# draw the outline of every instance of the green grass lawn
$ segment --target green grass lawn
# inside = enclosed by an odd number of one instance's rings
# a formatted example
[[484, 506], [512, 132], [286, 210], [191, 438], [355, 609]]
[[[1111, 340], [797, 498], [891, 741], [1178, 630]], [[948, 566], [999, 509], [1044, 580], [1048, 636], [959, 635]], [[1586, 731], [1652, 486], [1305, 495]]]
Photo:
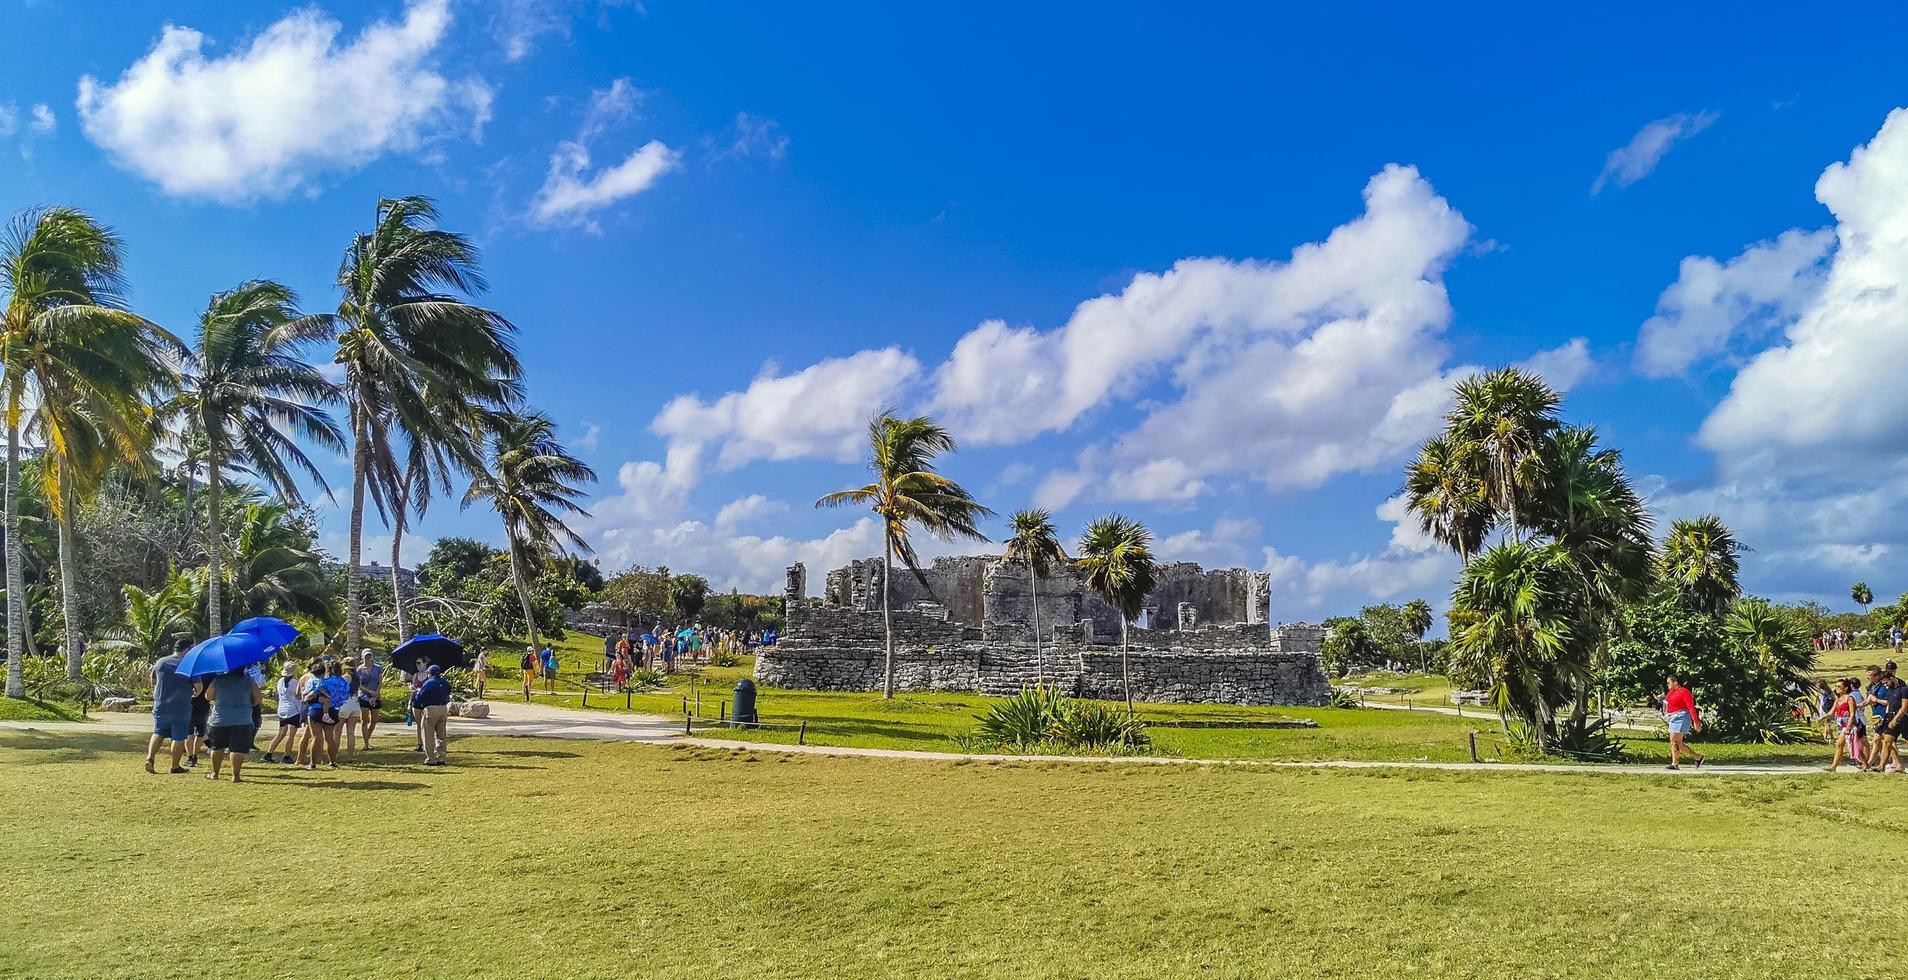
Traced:
[[41, 702], [28, 699], [17, 699], [0, 696], [0, 721], [75, 721], [84, 720], [77, 705], [54, 701]]
[[340, 772], [259, 771], [250, 786], [143, 774], [134, 736], [0, 732], [0, 827], [5, 827], [8, 883], [0, 902], [0, 976], [77, 977], [936, 976], [1740, 977], [1876, 975], [1874, 952], [1823, 897], [1857, 880], [1864, 910], [1901, 908], [1908, 880], [1873, 870], [1908, 834], [1908, 795], [1900, 778], [1663, 779], [1625, 776], [918, 762], [519, 739], [458, 739], [450, 769], [419, 768], [409, 753], [382, 751]]
[[[1152, 705], [1140, 705], [1141, 716], [1153, 721], [1312, 719], [1316, 729], [1245, 729], [1151, 728], [1155, 754], [1181, 757], [1299, 761], [1340, 760], [1468, 762], [1470, 732], [1480, 732], [1480, 758], [1528, 762], [1508, 745], [1493, 720], [1378, 709], [1260, 708], [1225, 705]], [[873, 692], [829, 692], [766, 688], [757, 693], [761, 721], [790, 726], [807, 721], [806, 743], [818, 745], [956, 752], [995, 699], [967, 693], [908, 693], [886, 702]], [[685, 701], [693, 708], [699, 693], [702, 718], [718, 719], [737, 681], [752, 674], [752, 661], [746, 658], [742, 665], [673, 675], [666, 689], [631, 695], [591, 695], [590, 709], [681, 717]], [[1718, 762], [1783, 763], [1827, 761], [1826, 747], [1698, 744]], [[734, 740], [791, 743], [799, 737], [793, 728], [741, 729], [697, 727], [698, 734]], [[1668, 762], [1667, 739], [1662, 736], [1640, 733], [1626, 739], [1635, 762], [1660, 764]], [[545, 695], [540, 686], [534, 698], [538, 703], [577, 708], [583, 703], [570, 687], [560, 696]], [[513, 672], [490, 690], [493, 698], [520, 697], [520, 683]], [[563, 664], [566, 671], [585, 668], [580, 656]], [[1442, 678], [1406, 675], [1434, 687]], [[571, 653], [600, 657], [600, 648]]]

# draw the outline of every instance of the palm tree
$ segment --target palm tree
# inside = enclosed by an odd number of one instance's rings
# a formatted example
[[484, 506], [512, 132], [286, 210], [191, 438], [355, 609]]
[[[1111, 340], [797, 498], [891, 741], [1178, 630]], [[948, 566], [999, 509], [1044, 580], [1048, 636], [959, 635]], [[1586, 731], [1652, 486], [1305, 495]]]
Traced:
[[1447, 439], [1472, 447], [1485, 461], [1482, 471], [1485, 500], [1505, 517], [1512, 537], [1519, 533], [1518, 506], [1530, 497], [1539, 479], [1543, 444], [1558, 426], [1557, 411], [1561, 397], [1538, 376], [1512, 367], [1464, 379], [1454, 386], [1455, 403], [1447, 416]]
[[1765, 668], [1781, 680], [1791, 694], [1799, 694], [1812, 686], [1811, 675], [1814, 665], [1814, 653], [1808, 630], [1765, 599], [1745, 598], [1734, 606], [1724, 624], [1725, 635], [1742, 648], [1754, 654]]
[[1403, 491], [1409, 512], [1417, 516], [1422, 531], [1459, 554], [1462, 562], [1480, 550], [1497, 518], [1486, 498], [1482, 453], [1475, 445], [1440, 435], [1424, 442], [1417, 457], [1407, 468]]
[[909, 534], [915, 525], [942, 540], [961, 538], [985, 541], [975, 522], [993, 513], [973, 499], [967, 490], [935, 471], [936, 458], [956, 448], [950, 433], [927, 417], [904, 418], [885, 410], [870, 420], [868, 433], [870, 452], [867, 464], [875, 479], [870, 484], [825, 495], [817, 501], [817, 507], [836, 507], [854, 504], [867, 505], [883, 525], [882, 601], [885, 641], [883, 699], [894, 697], [894, 651], [890, 588], [891, 565], [897, 557], [925, 583]]
[[323, 569], [323, 557], [311, 547], [312, 533], [286, 504], [270, 501], [247, 502], [238, 513], [230, 544], [233, 619], [265, 615], [284, 617], [293, 614], [306, 616], [332, 627], [338, 614], [330, 581]]
[[124, 309], [121, 241], [114, 233], [80, 210], [56, 206], [19, 213], [0, 237], [0, 287], [7, 297], [0, 319], [7, 439], [5, 523], [8, 609], [8, 696], [23, 696], [24, 601], [23, 558], [19, 547], [17, 502], [21, 428], [28, 404], [36, 404], [36, 428], [57, 464], [48, 467], [48, 505], [61, 525], [69, 676], [78, 677], [80, 649], [76, 598], [70, 586], [77, 574], [70, 522], [85, 470], [96, 467], [101, 456], [142, 457], [154, 432], [145, 398], [164, 381], [166, 349], [177, 344], [167, 333]]
[[222, 481], [228, 467], [253, 475], [268, 490], [295, 504], [300, 498], [293, 470], [303, 473], [328, 493], [330, 489], [319, 470], [293, 438], [294, 433], [327, 450], [343, 450], [345, 441], [322, 404], [338, 399], [338, 389], [299, 356], [304, 347], [329, 335], [329, 318], [300, 316], [291, 289], [269, 280], [253, 280], [214, 295], [200, 317], [197, 344], [188, 357], [181, 392], [166, 408], [183, 421], [187, 445], [195, 445], [207, 475], [207, 620], [211, 633], [223, 632], [226, 621], [222, 604], [224, 551]]
[[1422, 599], [1414, 599], [1405, 603], [1401, 609], [1402, 625], [1412, 635], [1414, 644], [1418, 646], [1421, 656], [1421, 672], [1428, 672], [1428, 662], [1423, 646], [1423, 639], [1434, 623], [1433, 613], [1429, 603]]
[[117, 649], [147, 660], [155, 660], [170, 653], [176, 640], [193, 635], [196, 590], [188, 577], [175, 571], [163, 587], [150, 593], [134, 585], [123, 586], [126, 608], [123, 622], [108, 629], [100, 646], [105, 649]]
[[544, 558], [567, 544], [587, 553], [589, 545], [564, 522], [563, 515], [590, 516], [576, 501], [586, 492], [574, 484], [596, 480], [595, 473], [588, 465], [568, 454], [557, 440], [555, 425], [547, 416], [535, 413], [503, 413], [495, 417], [493, 443], [487, 468], [476, 477], [462, 499], [465, 507], [479, 500], [488, 502], [501, 517], [506, 535], [512, 575], [522, 606], [531, 646], [539, 644], [528, 569], [533, 558], [540, 569]]
[[1674, 521], [1663, 546], [1659, 567], [1664, 580], [1676, 590], [1694, 611], [1715, 615], [1724, 612], [1741, 592], [1738, 582], [1740, 552], [1749, 550], [1738, 543], [1729, 528], [1715, 515], [1703, 515], [1697, 518]]
[[[346, 583], [346, 649], [359, 649], [363, 638], [358, 582], [366, 493], [386, 517], [401, 503], [404, 467], [392, 437], [394, 433], [435, 446], [448, 427], [461, 432], [483, 410], [505, 408], [519, 400], [521, 368], [511, 342], [516, 328], [501, 315], [458, 298], [481, 294], [486, 288], [476, 247], [463, 236], [434, 227], [438, 212], [429, 197], [380, 199], [373, 230], [353, 238], [336, 279], [342, 295], [333, 323], [338, 345], [337, 362], [345, 367], [343, 393], [348, 407], [353, 473]], [[452, 439], [445, 450], [474, 456], [479, 447]]]
[[1452, 634], [1452, 655], [1492, 677], [1493, 694], [1502, 717], [1511, 713], [1534, 725], [1542, 737], [1554, 731], [1555, 711], [1587, 682], [1588, 668], [1577, 651], [1577, 570], [1562, 545], [1511, 541], [1494, 546], [1467, 565], [1454, 594], [1454, 626], [1462, 618], [1464, 625]]
[[1873, 592], [1865, 582], [1857, 582], [1851, 589], [1851, 598], [1863, 608], [1865, 617], [1874, 599]]
[[1041, 655], [1037, 581], [1049, 573], [1054, 565], [1068, 559], [1059, 541], [1048, 510], [1035, 508], [1018, 510], [1010, 520], [1011, 534], [1006, 540], [1003, 562], [1024, 562], [1028, 565], [1032, 603], [1032, 622], [1038, 686], [1044, 687], [1044, 661]]
[[1122, 616], [1122, 644], [1121, 659], [1123, 683], [1129, 715], [1134, 711], [1129, 665], [1130, 625], [1140, 614], [1145, 597], [1154, 589], [1156, 578], [1156, 561], [1150, 549], [1151, 533], [1144, 525], [1115, 513], [1095, 520], [1086, 527], [1078, 546], [1079, 564], [1085, 584], [1109, 603]]

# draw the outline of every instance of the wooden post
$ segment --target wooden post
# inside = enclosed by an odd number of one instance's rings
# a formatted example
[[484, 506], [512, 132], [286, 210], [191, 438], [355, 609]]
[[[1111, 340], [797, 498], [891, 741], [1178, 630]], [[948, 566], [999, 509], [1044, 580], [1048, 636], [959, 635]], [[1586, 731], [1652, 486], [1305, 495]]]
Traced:
[[689, 735], [692, 734], [692, 716], [685, 712], [685, 735]]
[[805, 742], [806, 720], [804, 719], [800, 722], [800, 727], [798, 733], [798, 745], [803, 745]]
[[632, 691], [627, 687], [625, 688], [626, 700], [626, 710], [630, 709], [631, 707], [633, 695]]
[[1469, 751], [1472, 763], [1480, 762], [1477, 747], [1477, 732], [1473, 730], [1469, 734]]

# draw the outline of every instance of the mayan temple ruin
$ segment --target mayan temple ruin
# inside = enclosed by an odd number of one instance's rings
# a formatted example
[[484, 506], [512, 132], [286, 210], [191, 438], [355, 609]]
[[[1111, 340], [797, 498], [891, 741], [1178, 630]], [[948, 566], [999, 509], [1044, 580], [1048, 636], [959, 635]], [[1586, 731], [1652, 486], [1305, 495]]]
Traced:
[[[1084, 587], [1074, 566], [1064, 565], [1041, 579], [1038, 589], [1039, 655], [1034, 645], [1034, 594], [1027, 567], [990, 556], [939, 558], [916, 575], [898, 567], [890, 583], [897, 689], [1013, 694], [1044, 677], [1048, 685], [1094, 698], [1123, 699], [1120, 659], [1121, 618], [1114, 609]], [[1133, 695], [1138, 701], [1254, 705], [1322, 705], [1330, 693], [1318, 656], [1324, 630], [1303, 624], [1271, 626], [1267, 573], [1234, 568], [1208, 571], [1191, 562], [1161, 565], [1157, 583], [1129, 637]], [[806, 568], [799, 563], [787, 569], [787, 622], [779, 644], [765, 649], [756, 661], [756, 679], [766, 685], [825, 690], [878, 690], [882, 682], [884, 638], [881, 596], [882, 559], [859, 560], [827, 574], [820, 598], [808, 597]]]

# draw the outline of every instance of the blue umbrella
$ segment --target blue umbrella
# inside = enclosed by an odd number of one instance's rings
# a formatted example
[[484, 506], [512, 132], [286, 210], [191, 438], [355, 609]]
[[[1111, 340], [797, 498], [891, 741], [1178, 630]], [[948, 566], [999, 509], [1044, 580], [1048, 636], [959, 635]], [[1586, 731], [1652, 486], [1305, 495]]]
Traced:
[[649, 644], [653, 644], [658, 642], [658, 638], [653, 634], [645, 632], [641, 637], [642, 642]]
[[247, 634], [257, 636], [270, 643], [283, 647], [289, 645], [302, 634], [295, 626], [281, 619], [273, 617], [262, 616], [247, 619], [238, 623], [229, 630], [229, 634]]
[[229, 670], [267, 661], [280, 649], [279, 645], [252, 634], [225, 634], [204, 641], [191, 648], [182, 658], [176, 672], [181, 676], [195, 677], [223, 673]]
[[391, 655], [391, 664], [399, 670], [410, 671], [415, 669], [416, 662], [420, 659], [447, 669], [467, 666], [468, 662], [463, 646], [455, 641], [438, 634], [423, 634], [414, 637], [394, 649]]

